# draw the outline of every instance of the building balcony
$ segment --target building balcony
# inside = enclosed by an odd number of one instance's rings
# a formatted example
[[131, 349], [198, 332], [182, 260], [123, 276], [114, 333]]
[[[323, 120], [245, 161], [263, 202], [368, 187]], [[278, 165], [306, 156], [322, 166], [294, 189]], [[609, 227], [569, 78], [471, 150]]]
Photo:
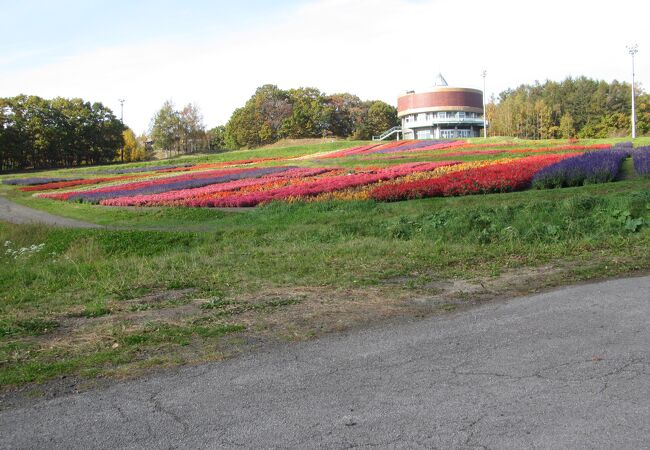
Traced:
[[413, 128], [426, 127], [450, 125], [450, 126], [465, 125], [483, 125], [483, 118], [467, 118], [453, 117], [441, 118], [436, 117], [426, 120], [418, 120], [406, 122], [403, 122], [403, 128]]

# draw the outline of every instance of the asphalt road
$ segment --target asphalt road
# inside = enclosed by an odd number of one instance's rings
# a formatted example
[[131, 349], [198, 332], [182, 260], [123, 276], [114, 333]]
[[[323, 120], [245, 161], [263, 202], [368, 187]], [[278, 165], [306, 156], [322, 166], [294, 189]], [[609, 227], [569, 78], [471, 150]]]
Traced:
[[39, 223], [54, 226], [78, 228], [100, 228], [102, 226], [90, 223], [62, 217], [50, 214], [46, 212], [37, 210], [14, 203], [0, 196], [0, 221], [5, 221], [16, 224]]
[[307, 343], [289, 344], [229, 361], [184, 369], [174, 374], [161, 375], [0, 413], [0, 435], [3, 448], [440, 448], [590, 448], [648, 448], [650, 444], [650, 276], [564, 288], [550, 293], [492, 303], [464, 312], [328, 337]]

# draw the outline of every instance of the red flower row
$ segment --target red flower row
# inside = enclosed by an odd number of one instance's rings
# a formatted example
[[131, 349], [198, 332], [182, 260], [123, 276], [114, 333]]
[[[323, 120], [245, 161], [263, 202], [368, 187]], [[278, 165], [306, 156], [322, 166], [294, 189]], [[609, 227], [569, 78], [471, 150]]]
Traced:
[[223, 192], [236, 191], [245, 188], [258, 186], [278, 181], [279, 180], [303, 177], [314, 177], [334, 170], [329, 168], [297, 168], [282, 172], [263, 176], [259, 178], [251, 179], [248, 178], [221, 183], [213, 184], [198, 188], [184, 189], [155, 194], [148, 194], [102, 200], [100, 204], [111, 206], [163, 206], [184, 205], [188, 202], [199, 198], [218, 194]]
[[[607, 149], [612, 147], [607, 144], [595, 144], [593, 145], [584, 145], [580, 146], [574, 145], [566, 145], [555, 147], [533, 148], [508, 149], [494, 150], [457, 151], [442, 153], [434, 153], [430, 156], [437, 158], [448, 157], [477, 156], [503, 154], [515, 154], [538, 153], [547, 153], [563, 151], [573, 151]], [[401, 154], [384, 158], [389, 160], [410, 158], [407, 155]], [[428, 147], [420, 149], [416, 149], [409, 152], [420, 152], [431, 151]], [[467, 147], [474, 148], [478, 146], [473, 144], [469, 144], [458, 147], [460, 148]], [[488, 144], [482, 144], [486, 147], [491, 146]], [[366, 159], [374, 159], [376, 158], [368, 157]]]
[[575, 154], [566, 154], [562, 155], [553, 155], [533, 156], [507, 163], [490, 165], [474, 169], [449, 173], [437, 178], [400, 183], [380, 186], [370, 192], [370, 197], [376, 200], [385, 201], [392, 201], [439, 196], [453, 196], [484, 193], [506, 192], [519, 190], [527, 188], [536, 172], [545, 167]]
[[310, 182], [258, 192], [254, 192], [223, 198], [206, 198], [188, 201], [184, 204], [188, 206], [237, 207], [255, 206], [261, 203], [277, 200], [282, 200], [315, 196], [321, 194], [366, 185], [372, 183], [394, 179], [415, 172], [430, 171], [442, 166], [455, 164], [459, 162], [445, 162], [421, 163], [404, 164], [380, 170], [375, 172], [333, 176], [324, 178]]
[[[118, 191], [129, 191], [139, 189], [145, 187], [165, 184], [193, 179], [211, 178], [217, 176], [238, 173], [255, 170], [252, 168], [241, 169], [240, 167], [236, 169], [207, 171], [203, 172], [195, 172], [187, 173], [182, 175], [145, 180], [137, 182], [115, 185], [84, 191], [85, 194], [91, 194]], [[63, 193], [49, 194], [45, 196], [48, 198], [60, 200], [66, 200], [80, 193], [77, 191]], [[110, 179], [104, 179], [104, 181], [110, 181]]]

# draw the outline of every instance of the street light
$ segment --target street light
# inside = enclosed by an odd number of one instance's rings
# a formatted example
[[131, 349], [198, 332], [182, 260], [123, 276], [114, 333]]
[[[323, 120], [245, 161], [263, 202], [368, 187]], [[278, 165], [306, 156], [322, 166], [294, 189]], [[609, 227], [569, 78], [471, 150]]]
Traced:
[[636, 122], [635, 99], [635, 76], [634, 57], [638, 51], [638, 47], [637, 43], [626, 47], [628, 51], [632, 58], [632, 90], [631, 88], [632, 96], [632, 110], [631, 114], [632, 130], [632, 139], [636, 139]]
[[[123, 105], [125, 101], [124, 99], [120, 99], [118, 100], [119, 102], [121, 107], [120, 116], [120, 120], [122, 124], [123, 125], [124, 125], [123, 118]], [[124, 155], [125, 151], [124, 146], [121, 151], [121, 161], [123, 164], [124, 160]]]
[[121, 112], [120, 119], [123, 124], [123, 105], [125, 101], [124, 99], [120, 99], [118, 100], [121, 106]]
[[487, 139], [487, 134], [486, 115], [486, 102], [485, 98], [486, 92], [486, 78], [487, 74], [486, 70], [483, 70], [481, 75], [483, 78], [483, 121], [484, 135], [484, 139]]

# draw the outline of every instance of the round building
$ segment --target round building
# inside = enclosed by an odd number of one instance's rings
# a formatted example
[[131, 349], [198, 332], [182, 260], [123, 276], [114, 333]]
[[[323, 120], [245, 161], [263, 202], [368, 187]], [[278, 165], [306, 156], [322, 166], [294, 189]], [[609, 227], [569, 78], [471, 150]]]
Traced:
[[469, 88], [449, 87], [443, 77], [439, 74], [436, 86], [429, 92], [416, 93], [411, 91], [398, 98], [398, 116], [401, 121], [402, 134], [404, 139], [447, 139], [479, 137], [484, 124], [483, 119], [483, 91]]

